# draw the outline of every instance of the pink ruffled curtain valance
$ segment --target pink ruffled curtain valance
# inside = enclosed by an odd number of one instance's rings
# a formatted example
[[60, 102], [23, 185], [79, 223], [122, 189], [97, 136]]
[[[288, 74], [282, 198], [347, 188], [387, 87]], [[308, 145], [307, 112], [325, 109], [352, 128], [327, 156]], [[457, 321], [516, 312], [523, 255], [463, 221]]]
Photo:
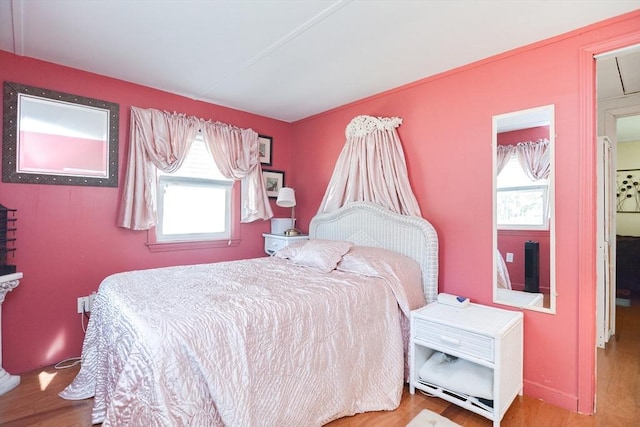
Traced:
[[544, 139], [534, 142], [530, 141], [517, 143], [516, 152], [519, 161], [528, 177], [533, 180], [546, 179], [550, 173], [550, 160], [549, 140]]
[[515, 154], [522, 168], [527, 176], [533, 181], [547, 178], [550, 173], [550, 165], [551, 159], [548, 139], [541, 139], [537, 141], [528, 141], [520, 142], [514, 145], [497, 145], [497, 170], [496, 174], [500, 173], [511, 157]]
[[198, 131], [202, 132], [203, 137], [216, 164], [224, 176], [231, 179], [242, 180], [242, 199], [241, 222], [249, 222], [259, 219], [267, 219], [273, 216], [262, 178], [258, 152], [258, 134], [250, 129], [241, 129], [224, 123], [212, 122], [179, 114], [173, 114], [153, 109], [145, 109], [131, 107], [131, 129], [129, 158], [118, 219], [118, 226], [136, 230], [145, 230], [155, 226], [157, 220], [156, 199], [156, 168], [166, 172], [173, 172], [180, 167]]
[[338, 159], [331, 179], [320, 206], [318, 213], [326, 213], [331, 212], [350, 202], [357, 201], [368, 201], [382, 205], [395, 212], [406, 215], [421, 216], [420, 209], [409, 182], [405, 158], [396, 128], [402, 123], [402, 119], [397, 117], [385, 118], [362, 115], [354, 118], [346, 128], [346, 143]]

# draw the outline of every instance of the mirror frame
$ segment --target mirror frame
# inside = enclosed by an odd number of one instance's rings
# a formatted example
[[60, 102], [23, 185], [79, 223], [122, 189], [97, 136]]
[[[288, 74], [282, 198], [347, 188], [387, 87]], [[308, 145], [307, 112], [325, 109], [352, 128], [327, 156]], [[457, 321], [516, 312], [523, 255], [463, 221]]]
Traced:
[[[111, 187], [118, 187], [118, 149], [119, 127], [119, 105], [111, 102], [34, 87], [12, 82], [4, 81], [3, 114], [3, 151], [2, 182], [21, 183]], [[64, 174], [18, 172], [17, 154], [19, 150], [19, 127], [20, 107], [19, 102], [21, 95], [69, 104], [82, 108], [86, 107], [91, 110], [103, 110], [107, 112], [109, 120], [106, 131], [108, 146], [105, 168], [107, 172], [107, 177], [85, 176], [81, 174], [68, 175]]]
[[[556, 300], [557, 296], [556, 285], [556, 251], [555, 216], [555, 105], [551, 104], [538, 107], [511, 112], [493, 116], [492, 121], [492, 201], [493, 229], [492, 242], [493, 278], [492, 282], [493, 290], [493, 303], [552, 314], [556, 314]], [[549, 254], [550, 258], [549, 271], [549, 307], [526, 306], [502, 300], [498, 296], [497, 274], [498, 260], [497, 256], [498, 242], [497, 211], [497, 146], [499, 125], [501, 121], [509, 120], [515, 127], [509, 130], [520, 130], [542, 125], [525, 119], [519, 122], [518, 117], [534, 118], [546, 112], [550, 115], [549, 127], [550, 173], [548, 178], [549, 216]]]

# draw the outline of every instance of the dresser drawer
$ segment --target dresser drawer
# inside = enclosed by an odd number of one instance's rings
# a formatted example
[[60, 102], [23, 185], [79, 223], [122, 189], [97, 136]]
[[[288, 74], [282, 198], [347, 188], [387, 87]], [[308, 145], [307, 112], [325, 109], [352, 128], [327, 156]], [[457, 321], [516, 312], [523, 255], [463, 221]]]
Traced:
[[288, 245], [288, 242], [285, 240], [276, 239], [272, 238], [266, 238], [265, 241], [265, 252], [270, 254]]
[[272, 255], [274, 252], [294, 243], [308, 240], [310, 236], [301, 234], [299, 235], [289, 236], [272, 234], [264, 233], [263, 236], [265, 240], [264, 243], [264, 249], [267, 254]]
[[444, 352], [451, 351], [471, 356], [491, 362], [494, 362], [494, 338], [451, 327], [419, 318], [414, 318], [414, 339], [422, 342]]

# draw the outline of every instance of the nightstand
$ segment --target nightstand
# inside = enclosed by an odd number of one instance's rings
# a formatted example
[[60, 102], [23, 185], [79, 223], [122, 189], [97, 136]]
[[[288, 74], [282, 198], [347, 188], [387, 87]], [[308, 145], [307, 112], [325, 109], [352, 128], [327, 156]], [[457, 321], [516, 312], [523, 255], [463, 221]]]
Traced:
[[[499, 426], [502, 418], [516, 396], [522, 394], [523, 382], [523, 312], [510, 311], [471, 303], [466, 307], [458, 307], [440, 303], [433, 303], [425, 307], [411, 312], [410, 377], [410, 393], [412, 394], [418, 389], [441, 398], [492, 420], [495, 427]], [[484, 371], [485, 386], [493, 395], [492, 399], [474, 397], [454, 389], [461, 386], [454, 380], [454, 370], [456, 376], [460, 374], [463, 365], [474, 370]], [[440, 362], [436, 367], [438, 372], [445, 373], [439, 377], [445, 377], [437, 384], [421, 377], [420, 370], [429, 359], [430, 364]], [[423, 372], [427, 376], [434, 376], [436, 369]], [[460, 359], [464, 363], [448, 363]]]
[[286, 236], [280, 234], [276, 234], [262, 233], [265, 240], [264, 251], [269, 255], [273, 254], [276, 251], [291, 244], [291, 243], [304, 240], [309, 240], [309, 235]]

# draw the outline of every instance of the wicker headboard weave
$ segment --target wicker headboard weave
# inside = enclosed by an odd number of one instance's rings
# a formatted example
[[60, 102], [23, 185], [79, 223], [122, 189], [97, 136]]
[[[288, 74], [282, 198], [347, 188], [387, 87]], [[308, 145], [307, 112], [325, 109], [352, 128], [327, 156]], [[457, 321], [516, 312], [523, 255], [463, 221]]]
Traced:
[[427, 303], [436, 302], [438, 291], [438, 240], [436, 231], [430, 223], [423, 218], [398, 214], [393, 212], [382, 206], [367, 202], [352, 202], [334, 212], [316, 215], [311, 221], [309, 233], [311, 238], [316, 238], [349, 241], [357, 245], [378, 247], [394, 251], [410, 257], [418, 262], [421, 266], [424, 291]]

